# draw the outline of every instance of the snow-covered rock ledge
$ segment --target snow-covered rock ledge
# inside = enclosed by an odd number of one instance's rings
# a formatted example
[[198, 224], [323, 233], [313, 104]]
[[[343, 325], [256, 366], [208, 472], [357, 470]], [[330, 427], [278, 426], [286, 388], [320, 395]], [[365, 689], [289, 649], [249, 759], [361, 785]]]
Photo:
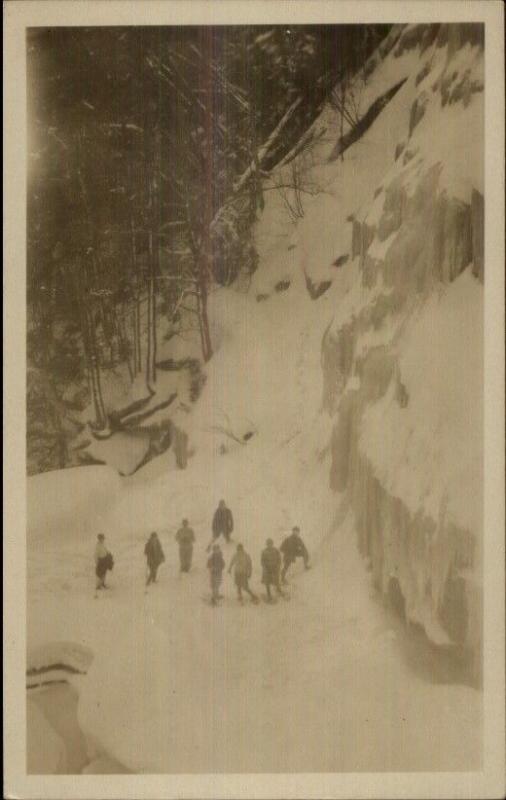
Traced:
[[335, 418], [330, 483], [334, 490], [346, 491], [355, 515], [359, 549], [368, 560], [377, 589], [392, 600], [407, 621], [421, 625], [433, 644], [452, 647], [468, 658], [474, 679], [479, 681], [481, 669], [483, 496], [483, 218], [484, 214], [482, 158], [478, 150], [483, 124], [483, 45], [466, 26], [455, 26], [451, 36], [443, 25], [430, 50], [421, 45], [425, 26], [407, 28], [398, 45], [420, 53], [420, 71], [404, 85], [395, 101], [399, 133], [404, 113], [404, 138], [400, 139], [383, 178], [367, 201], [351, 215], [351, 267], [356, 270], [355, 281], [340, 302], [322, 341], [323, 407]]
[[[338, 491], [346, 490], [354, 511], [360, 552], [369, 560], [375, 585], [385, 597], [397, 597], [406, 620], [420, 624], [434, 644], [457, 647], [470, 662], [474, 677], [479, 680], [481, 644], [481, 575], [482, 511], [482, 389], [479, 381], [482, 337], [482, 291], [476, 280], [468, 269], [455, 283], [439, 290], [408, 316], [400, 315], [402, 322], [390, 345], [373, 346], [359, 358], [343, 358], [343, 352], [360, 349], [360, 335], [345, 326], [337, 339], [327, 339], [324, 347], [331, 349], [323, 363], [350, 365], [347, 387], [340, 397], [332, 441], [331, 487]], [[333, 373], [326, 387], [332, 389], [336, 380]]]

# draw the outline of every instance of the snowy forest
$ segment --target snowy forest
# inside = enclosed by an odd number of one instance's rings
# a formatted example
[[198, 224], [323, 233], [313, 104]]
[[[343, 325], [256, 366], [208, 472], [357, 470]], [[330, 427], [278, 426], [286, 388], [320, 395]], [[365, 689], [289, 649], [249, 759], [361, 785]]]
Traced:
[[[28, 466], [30, 474], [94, 460], [86, 444], [119, 431], [136, 431], [157, 410], [171, 403], [170, 395], [152, 403], [159, 370], [183, 369], [182, 360], [166, 359], [157, 337], [166, 342], [198, 329], [201, 353], [185, 367], [192, 370], [192, 399], [198, 395], [205, 376], [200, 366], [212, 357], [213, 345], [207, 310], [209, 293], [253, 273], [258, 263], [250, 232], [268, 191], [280, 191], [294, 220], [302, 213], [301, 196], [323, 189], [303, 180], [293, 159], [311, 141], [310, 127], [340, 80], [344, 88], [388, 30], [388, 26], [330, 28], [201, 28], [31, 29], [28, 36], [30, 165], [28, 203]], [[342, 121], [358, 122], [361, 86], [333, 98], [342, 111]], [[171, 437], [157, 425], [150, 445], [159, 453]], [[285, 185], [270, 175], [281, 162], [293, 165]]]
[[[443, 772], [482, 769], [483, 459], [484, 125], [484, 29], [482, 24], [417, 24], [29, 28], [26, 37], [28, 82], [27, 273], [27, 761], [29, 774]], [[265, 551], [283, 553], [283, 567], [270, 597]], [[210, 550], [219, 538], [223, 577], [219, 588], [213, 582]], [[160, 554], [158, 580], [145, 573], [154, 532]], [[282, 547], [295, 530], [302, 543], [290, 561]], [[105, 583], [96, 570], [103, 553], [115, 557]], [[237, 582], [237, 558], [247, 562], [246, 598]], [[222, 537], [214, 522], [218, 512], [229, 521]], [[183, 569], [181, 541], [191, 542]]]

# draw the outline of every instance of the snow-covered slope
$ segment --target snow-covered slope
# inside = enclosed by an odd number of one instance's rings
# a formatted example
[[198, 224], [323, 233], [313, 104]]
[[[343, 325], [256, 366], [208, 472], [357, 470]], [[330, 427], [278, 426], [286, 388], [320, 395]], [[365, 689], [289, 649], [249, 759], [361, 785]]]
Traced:
[[[394, 30], [368, 65], [366, 83], [357, 84], [362, 114], [405, 79], [369, 128], [337, 158], [333, 157], [342, 131], [338, 114], [329, 105], [315, 124], [305, 149], [264, 182], [265, 209], [254, 231], [260, 266], [249, 284], [215, 291], [209, 300], [215, 354], [207, 366], [205, 390], [191, 409], [179, 407], [173, 422], [188, 439], [187, 469], [178, 469], [170, 452], [155, 458], [131, 477], [121, 478], [109, 468], [92, 466], [39, 476], [29, 481], [29, 645], [72, 640], [92, 649], [94, 660], [80, 683], [79, 719], [84, 730], [126, 768], [149, 772], [222, 771], [453, 770], [480, 768], [481, 693], [465, 685], [449, 651], [413, 660], [409, 636], [377, 602], [374, 586], [405, 609], [407, 619], [420, 623], [434, 643], [480, 652], [481, 454], [483, 214], [480, 138], [483, 111], [480, 87], [483, 54], [474, 27], [414, 26]], [[232, 582], [226, 582], [224, 607], [212, 610], [201, 601], [207, 591], [206, 552], [213, 509], [223, 496], [234, 511], [236, 540], [244, 543], [254, 562], [253, 586], [260, 588], [259, 555], [268, 535], [278, 542], [297, 523], [312, 555], [313, 571], [292, 570], [290, 603], [256, 607], [236, 606]], [[116, 558], [110, 594], [93, 600], [92, 550], [97, 532], [103, 531]], [[158, 529], [167, 557], [158, 585], [143, 595], [145, 537]], [[194, 570], [178, 579], [174, 532], [185, 515], [197, 533]]]

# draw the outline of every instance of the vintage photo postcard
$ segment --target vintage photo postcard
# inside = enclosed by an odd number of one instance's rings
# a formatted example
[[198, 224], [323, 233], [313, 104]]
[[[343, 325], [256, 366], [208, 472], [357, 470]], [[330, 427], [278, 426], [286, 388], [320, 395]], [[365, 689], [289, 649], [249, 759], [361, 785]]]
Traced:
[[314, 1], [16, 2], [4, 3], [4, 359], [5, 797], [24, 798], [479, 798], [504, 796], [504, 29], [502, 4], [493, 2], [381, 2]]

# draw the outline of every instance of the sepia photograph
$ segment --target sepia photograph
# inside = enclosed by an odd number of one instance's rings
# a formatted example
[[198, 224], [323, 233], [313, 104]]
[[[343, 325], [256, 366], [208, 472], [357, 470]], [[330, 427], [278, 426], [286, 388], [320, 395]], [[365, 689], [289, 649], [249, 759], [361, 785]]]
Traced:
[[[499, 586], [486, 547], [502, 562], [504, 496], [497, 497], [498, 524], [485, 512], [487, 439], [487, 281], [503, 281], [504, 263], [486, 245], [490, 183], [486, 185], [488, 30], [503, 25], [498, 4], [470, 3], [471, 8], [493, 7], [492, 22], [443, 12], [417, 20], [392, 14], [360, 15], [360, 4], [330, 3], [334, 15], [233, 15], [234, 2], [209, 3], [221, 17], [190, 15], [179, 23], [165, 2], [162, 15], [101, 23], [85, 13], [110, 4], [77, 3], [76, 23], [26, 19], [23, 50], [26, 168], [15, 173], [24, 194], [23, 243], [17, 248], [19, 302], [8, 305], [8, 322], [18, 326], [22, 393], [15, 400], [24, 441], [17, 452], [25, 492], [16, 532], [22, 569], [8, 596], [20, 630], [18, 676], [25, 686], [16, 721], [31, 793], [6, 796], [38, 797], [36, 779], [72, 776], [72, 793], [51, 797], [127, 797], [106, 787], [131, 786], [138, 776], [166, 776], [164, 797], [240, 796], [220, 790], [219, 776], [380, 775], [374, 791], [354, 789], [356, 797], [381, 796], [381, 774], [426, 774], [486, 773], [486, 709], [499, 728], [496, 744], [504, 760], [504, 685], [487, 680], [486, 608], [498, 637], [504, 636], [504, 585], [486, 605], [485, 586]], [[172, 777], [206, 775], [211, 796], [176, 788]], [[273, 783], [244, 797], [308, 797], [294, 785], [284, 793]], [[503, 170], [504, 143], [499, 131], [495, 170]], [[503, 198], [496, 207], [495, 242], [501, 235]], [[495, 444], [504, 448], [503, 421], [496, 427]], [[319, 797], [339, 795], [319, 783]], [[79, 782], [94, 777], [93, 793]]]

